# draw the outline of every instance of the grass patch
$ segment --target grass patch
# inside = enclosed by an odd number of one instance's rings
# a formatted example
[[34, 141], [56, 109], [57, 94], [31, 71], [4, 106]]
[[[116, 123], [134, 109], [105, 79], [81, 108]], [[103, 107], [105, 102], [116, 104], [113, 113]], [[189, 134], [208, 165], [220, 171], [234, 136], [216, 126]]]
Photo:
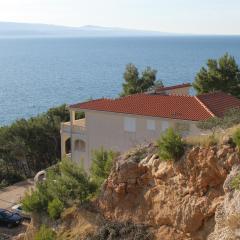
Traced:
[[233, 189], [238, 190], [240, 189], [240, 173], [238, 173], [232, 180], [230, 184], [230, 185]]
[[193, 136], [189, 136], [185, 138], [186, 143], [191, 146], [200, 146], [207, 147], [217, 145], [220, 141], [219, 136], [215, 134], [210, 134], [212, 135], [205, 135]]

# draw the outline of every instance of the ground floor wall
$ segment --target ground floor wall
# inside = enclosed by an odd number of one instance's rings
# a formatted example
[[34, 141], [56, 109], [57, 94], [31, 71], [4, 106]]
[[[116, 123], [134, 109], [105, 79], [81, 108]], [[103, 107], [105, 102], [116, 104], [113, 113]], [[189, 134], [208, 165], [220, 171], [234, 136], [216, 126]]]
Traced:
[[[123, 152], [127, 151], [131, 148], [137, 145], [142, 144], [148, 143], [157, 139], [165, 132], [167, 128], [171, 127], [177, 130], [181, 131], [183, 136], [188, 135], [198, 135], [202, 132], [196, 127], [196, 122], [179, 120], [149, 117], [132, 115], [112, 113], [104, 112], [91, 111], [85, 112], [87, 133], [87, 143], [88, 147], [86, 155], [87, 159], [88, 166], [92, 165], [91, 164], [91, 157], [93, 151], [102, 147], [106, 149], [110, 149], [114, 151]], [[135, 123], [135, 131], [130, 131], [126, 130], [125, 122], [130, 119], [134, 119]]]
[[[71, 133], [61, 132], [61, 153], [62, 159], [65, 157], [69, 158], [75, 162], [81, 164], [84, 169], [88, 171], [89, 171], [91, 165], [89, 153], [89, 145], [87, 140], [87, 136], [85, 133], [84, 135], [80, 133]], [[67, 146], [69, 139], [70, 141], [70, 147], [68, 152], [67, 150]]]
[[[137, 145], [148, 143], [157, 139], [165, 132], [167, 128], [171, 127], [182, 133], [182, 135], [198, 135], [202, 132], [196, 127], [196, 122], [180, 120], [169, 119], [149, 117], [124, 114], [111, 113], [105, 112], [90, 111], [85, 113], [86, 123], [86, 131], [83, 133], [62, 133], [61, 139], [62, 143], [62, 157], [66, 155], [66, 141], [69, 137], [71, 140], [71, 159], [82, 164], [84, 168], [88, 171], [91, 166], [91, 162], [93, 151], [102, 147], [109, 150], [120, 152], [124, 152]], [[130, 126], [125, 126], [127, 122]], [[130, 125], [135, 122], [135, 125]]]

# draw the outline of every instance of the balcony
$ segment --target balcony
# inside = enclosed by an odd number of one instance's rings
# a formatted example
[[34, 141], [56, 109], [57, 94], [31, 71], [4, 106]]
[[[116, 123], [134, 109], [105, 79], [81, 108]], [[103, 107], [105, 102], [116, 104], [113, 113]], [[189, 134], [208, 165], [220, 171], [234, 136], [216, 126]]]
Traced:
[[67, 122], [61, 123], [61, 133], [76, 134], [81, 133], [79, 134], [83, 134], [82, 135], [86, 133], [86, 131], [85, 118], [77, 120], [74, 121], [72, 126], [71, 127], [71, 122]]

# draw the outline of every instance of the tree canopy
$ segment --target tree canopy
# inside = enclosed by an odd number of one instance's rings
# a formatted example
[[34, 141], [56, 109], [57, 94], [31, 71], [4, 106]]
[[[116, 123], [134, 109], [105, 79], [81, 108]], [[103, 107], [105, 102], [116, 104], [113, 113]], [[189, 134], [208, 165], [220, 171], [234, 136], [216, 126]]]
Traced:
[[15, 122], [11, 126], [0, 127], [0, 187], [6, 185], [13, 183], [22, 179], [23, 178], [32, 176], [38, 171], [46, 168], [56, 163], [61, 156], [60, 131], [60, 122], [69, 121], [69, 112], [64, 104], [62, 106], [50, 109], [47, 113], [44, 113], [26, 120], [27, 119], [22, 119]]
[[128, 64], [124, 73], [124, 77], [125, 83], [123, 83], [123, 91], [120, 96], [125, 96], [142, 92], [146, 91], [150, 88], [154, 86], [155, 84], [158, 86], [163, 86], [162, 82], [160, 80], [156, 81], [156, 77], [157, 71], [151, 68], [152, 67], [147, 67], [142, 73], [140, 76], [137, 67], [133, 64]]
[[198, 94], [207, 93], [221, 90], [220, 91], [232, 94], [234, 96], [240, 98], [240, 69], [236, 62], [235, 58], [226, 53], [225, 55], [218, 59], [219, 60], [213, 59], [209, 59], [207, 63], [207, 68], [203, 66], [197, 74], [193, 86]]

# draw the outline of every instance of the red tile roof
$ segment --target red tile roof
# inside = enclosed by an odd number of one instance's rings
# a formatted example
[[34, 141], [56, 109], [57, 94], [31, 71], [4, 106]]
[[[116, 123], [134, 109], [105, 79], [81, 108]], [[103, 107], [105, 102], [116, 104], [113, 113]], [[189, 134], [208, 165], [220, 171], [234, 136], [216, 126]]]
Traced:
[[165, 95], [150, 95], [142, 93], [120, 98], [114, 99], [108, 99], [104, 98], [81, 103], [72, 105], [71, 104], [70, 108], [85, 110], [91, 110], [111, 112], [157, 117], [186, 120], [197, 121], [205, 120], [211, 117], [216, 116], [221, 117], [224, 113], [227, 110], [234, 107], [240, 107], [240, 100], [234, 97], [224, 93], [220, 92], [218, 93], [207, 94], [196, 96]]
[[162, 87], [156, 89], [156, 91], [163, 91], [176, 89], [189, 87], [193, 86], [189, 83], [185, 83], [181, 84], [172, 86]]
[[240, 100], [237, 98], [231, 95], [221, 92], [217, 92], [213, 93], [203, 94], [196, 97], [216, 116], [221, 117], [222, 117], [226, 111], [232, 108], [236, 108], [240, 107]]

